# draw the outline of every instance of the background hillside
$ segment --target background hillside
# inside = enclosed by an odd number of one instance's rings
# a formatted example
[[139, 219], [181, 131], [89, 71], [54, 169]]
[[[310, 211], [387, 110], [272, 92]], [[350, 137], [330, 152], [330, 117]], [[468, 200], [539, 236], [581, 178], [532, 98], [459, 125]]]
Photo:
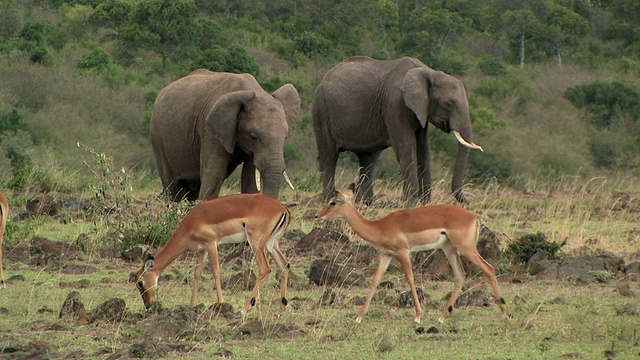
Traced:
[[[115, 166], [140, 175], [140, 187], [160, 190], [147, 137], [151, 106], [161, 87], [197, 68], [252, 73], [270, 91], [289, 81], [295, 85], [303, 99], [304, 117], [285, 149], [287, 164], [299, 188], [319, 192], [320, 186], [309, 107], [313, 93], [326, 70], [350, 55], [366, 55], [382, 59], [413, 55], [429, 65], [459, 77], [467, 87], [476, 141], [486, 152], [471, 152], [468, 181], [478, 184], [493, 181], [524, 188], [541, 179], [551, 184], [561, 177], [638, 176], [640, 159], [640, 79], [640, 3], [634, 0], [543, 0], [523, 1], [501, 0], [466, 1], [374, 0], [323, 1], [313, 0], [220, 1], [166, 0], [35, 0], [29, 1], [5, 0], [0, 3], [0, 169], [0, 186], [18, 191], [83, 191], [96, 175], [87, 164], [93, 156], [87, 148], [113, 158]], [[437, 175], [449, 182], [448, 166], [457, 146], [452, 137], [431, 130]], [[388, 149], [378, 170], [380, 179], [399, 180], [394, 154]], [[355, 172], [356, 159], [347, 153], [340, 158], [343, 167]]]

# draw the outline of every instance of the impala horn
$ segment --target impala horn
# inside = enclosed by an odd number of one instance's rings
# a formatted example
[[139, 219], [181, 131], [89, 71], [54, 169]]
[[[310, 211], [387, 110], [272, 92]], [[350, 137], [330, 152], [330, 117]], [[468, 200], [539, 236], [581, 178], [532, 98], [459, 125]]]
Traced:
[[482, 147], [477, 145], [472, 142], [473, 143], [469, 143], [465, 140], [464, 139], [459, 132], [454, 130], [453, 132], [458, 142], [463, 145], [469, 148], [473, 149], [477, 149], [481, 151], [483, 151]]
[[287, 174], [286, 171], [283, 171], [283, 176], [285, 180], [289, 187], [293, 190], [295, 190], [295, 188]]

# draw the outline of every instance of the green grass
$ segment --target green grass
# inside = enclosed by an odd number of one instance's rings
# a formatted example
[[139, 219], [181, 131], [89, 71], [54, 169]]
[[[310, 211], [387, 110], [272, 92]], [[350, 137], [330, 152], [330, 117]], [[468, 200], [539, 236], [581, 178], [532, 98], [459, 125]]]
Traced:
[[[413, 308], [397, 308], [384, 303], [382, 295], [375, 298], [361, 324], [354, 323], [360, 306], [353, 303], [353, 298], [366, 296], [366, 287], [335, 288], [343, 302], [329, 306], [319, 306], [324, 288], [308, 284], [306, 275], [311, 258], [289, 256], [294, 276], [288, 294], [290, 305], [283, 313], [278, 308], [279, 293], [275, 267], [261, 291], [258, 306], [251, 311], [247, 320], [260, 319], [268, 328], [263, 334], [241, 335], [241, 316], [230, 319], [212, 317], [210, 327], [217, 335], [208, 340], [197, 335], [176, 341], [190, 350], [189, 358], [209, 358], [222, 348], [243, 359], [408, 359], [431, 358], [466, 359], [548, 359], [563, 358], [602, 359], [606, 350], [614, 349], [620, 360], [640, 356], [640, 334], [638, 330], [638, 315], [621, 312], [626, 305], [637, 304], [640, 282], [629, 282], [637, 297], [623, 297], [617, 289], [628, 279], [611, 279], [603, 284], [575, 285], [559, 281], [539, 281], [522, 274], [523, 283], [511, 283], [508, 276], [499, 276], [500, 286], [507, 303], [507, 317], [495, 307], [458, 307], [443, 325], [436, 323], [453, 285], [451, 281], [430, 281], [417, 274], [416, 283], [430, 296], [420, 326], [413, 323]], [[112, 258], [101, 258], [92, 251], [83, 260], [100, 271], [84, 275], [70, 275], [29, 265], [27, 261], [4, 261], [5, 276], [24, 275], [25, 281], [10, 282], [7, 288], [0, 290], [0, 306], [8, 310], [0, 316], [0, 349], [42, 341], [59, 357], [79, 350], [86, 356], [93, 356], [100, 348], [109, 354], [96, 357], [101, 358], [141, 341], [145, 324], [140, 317], [145, 311], [137, 290], [126, 280], [139, 265]], [[533, 195], [497, 184], [468, 189], [472, 197], [469, 206], [491, 230], [504, 234], [503, 248], [523, 234], [542, 232], [551, 241], [568, 243], [561, 251], [569, 253], [583, 246], [608, 250], [630, 261], [631, 254], [638, 249], [637, 225], [640, 219], [640, 209], [632, 206], [639, 196], [636, 179], [624, 178], [608, 182], [574, 180], [554, 185], [536, 184]], [[29, 221], [12, 221], [13, 234], [8, 233], [5, 248], [12, 252], [18, 241], [24, 242], [37, 235], [60, 241], [73, 241], [84, 232], [94, 244], [109, 230], [111, 222], [66, 215], [59, 219], [75, 219], [69, 222], [45, 217]], [[126, 320], [117, 324], [76, 324], [70, 319], [58, 320], [58, 312], [68, 293], [74, 290], [79, 292], [87, 310], [93, 310], [108, 299], [119, 297], [125, 300], [128, 313]], [[188, 256], [177, 261], [164, 272], [173, 279], [160, 281], [159, 300], [166, 309], [189, 304], [194, 256]], [[318, 225], [314, 219], [321, 206], [315, 199], [317, 193], [282, 190], [283, 202], [290, 206], [294, 219], [290, 228], [308, 232]], [[378, 201], [361, 211], [367, 218], [378, 217], [397, 208], [400, 190], [391, 183], [377, 182]], [[205, 272], [198, 299], [206, 308], [216, 302], [212, 274]], [[249, 291], [234, 291], [222, 288], [226, 300], [237, 312], [249, 296]], [[403, 274], [392, 266], [385, 276], [398, 290], [407, 288]], [[446, 182], [439, 182], [434, 194], [433, 202], [453, 202]], [[115, 199], [130, 196], [126, 186], [114, 187]], [[155, 194], [138, 190], [135, 195], [144, 205]], [[438, 334], [416, 334], [417, 326], [438, 328]], [[619, 206], [620, 193], [628, 194], [632, 200], [629, 206]], [[223, 278], [238, 272], [223, 264]], [[125, 212], [143, 211], [133, 206], [121, 208]], [[360, 241], [345, 225], [344, 228], [353, 241]], [[88, 280], [88, 288], [77, 286], [78, 280]], [[165, 358], [184, 358], [184, 354], [173, 353]], [[366, 275], [373, 267], [356, 269]], [[283, 241], [284, 250], [294, 245], [289, 241]], [[273, 326], [285, 326], [287, 330], [273, 330]], [[226, 254], [228, 247], [221, 246], [221, 255]], [[234, 188], [226, 188], [224, 193], [234, 193]], [[161, 343], [174, 343], [173, 338]]]

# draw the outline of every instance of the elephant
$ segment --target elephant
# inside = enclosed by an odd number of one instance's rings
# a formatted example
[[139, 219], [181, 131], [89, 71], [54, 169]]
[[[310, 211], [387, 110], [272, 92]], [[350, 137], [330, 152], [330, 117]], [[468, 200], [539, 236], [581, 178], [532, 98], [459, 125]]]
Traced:
[[154, 103], [150, 124], [150, 141], [163, 188], [167, 191], [174, 201], [187, 200], [206, 200], [218, 197], [224, 180], [242, 163], [241, 180], [241, 193], [261, 192], [277, 199], [284, 174], [285, 180], [292, 186], [285, 173], [284, 146], [286, 138], [291, 135], [301, 116], [301, 98], [293, 85], [285, 84], [271, 94], [267, 93], [252, 75], [215, 72], [204, 69], [198, 69], [168, 85], [159, 92]]
[[399, 164], [403, 181], [403, 201], [429, 203], [431, 196], [430, 146], [428, 136], [428, 122], [446, 133], [453, 132], [459, 144], [452, 182], [452, 190], [455, 197], [461, 203], [467, 202], [462, 189], [469, 151], [482, 148], [474, 143], [468, 103], [464, 86], [460, 80], [448, 74], [430, 68], [417, 59], [408, 57], [391, 60], [377, 60], [363, 56], [355, 56], [342, 61], [327, 72], [315, 92], [311, 107], [313, 126], [318, 153], [318, 164], [322, 174], [323, 200], [331, 198], [335, 192], [335, 178], [336, 165], [340, 152], [351, 151], [357, 156], [360, 168], [358, 180], [355, 185], [356, 202], [370, 204], [373, 199], [373, 184], [375, 164], [382, 150], [392, 146]]

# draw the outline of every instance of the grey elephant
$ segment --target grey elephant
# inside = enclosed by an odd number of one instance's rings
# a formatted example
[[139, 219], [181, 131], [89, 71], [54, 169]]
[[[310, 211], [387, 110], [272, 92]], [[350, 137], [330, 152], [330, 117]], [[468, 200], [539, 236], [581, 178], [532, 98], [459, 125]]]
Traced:
[[323, 200], [333, 197], [335, 190], [334, 178], [339, 152], [351, 151], [358, 157], [360, 168], [360, 175], [355, 187], [356, 201], [370, 203], [373, 198], [373, 183], [375, 163], [382, 150], [392, 147], [399, 162], [403, 180], [403, 199], [408, 202], [429, 202], [431, 194], [430, 148], [428, 134], [428, 122], [446, 133], [453, 132], [459, 144], [452, 184], [453, 193], [458, 201], [466, 202], [462, 189], [469, 149], [483, 149], [474, 144], [468, 103], [464, 86], [460, 80], [443, 72], [431, 69], [417, 59], [407, 57], [384, 61], [362, 56], [356, 56], [344, 60], [327, 72], [316, 91], [312, 104], [313, 125], [318, 151], [318, 160], [323, 182]]
[[242, 163], [241, 193], [261, 192], [277, 198], [284, 174], [286, 181], [285, 165], [283, 153], [285, 140], [294, 129], [300, 117], [300, 97], [294, 86], [286, 83], [272, 94], [268, 94], [251, 74], [238, 74], [215, 72], [199, 69], [173, 82], [160, 91], [154, 103], [150, 127], [150, 138], [157, 167], [163, 186], [176, 202], [184, 198], [191, 200], [218, 198], [223, 181]]

